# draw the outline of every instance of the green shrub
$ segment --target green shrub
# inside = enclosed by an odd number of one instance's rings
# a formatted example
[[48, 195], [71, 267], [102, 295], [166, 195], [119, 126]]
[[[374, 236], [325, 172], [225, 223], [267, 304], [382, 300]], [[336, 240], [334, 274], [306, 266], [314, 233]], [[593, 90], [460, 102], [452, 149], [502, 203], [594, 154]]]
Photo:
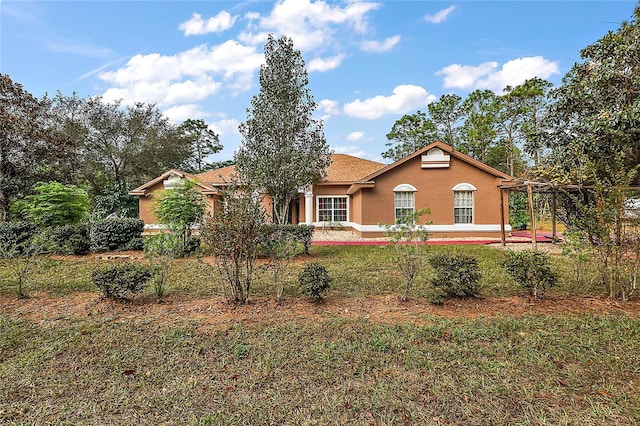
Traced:
[[529, 250], [518, 252], [508, 252], [506, 258], [503, 262], [503, 266], [516, 282], [526, 288], [531, 296], [535, 298], [540, 298], [544, 296], [544, 292], [550, 287], [557, 285], [558, 278], [555, 272], [551, 269], [550, 262], [550, 256], [546, 253]]
[[254, 196], [254, 190], [246, 182], [241, 185], [236, 181], [232, 180], [222, 191], [222, 197], [223, 201], [212, 217], [206, 217], [201, 226], [201, 238], [209, 253], [214, 256], [216, 265], [225, 283], [225, 292], [229, 301], [233, 303], [248, 303], [250, 292], [255, 274], [255, 261], [265, 241], [264, 229], [266, 213], [259, 197]]
[[447, 294], [444, 290], [440, 288], [434, 287], [434, 288], [427, 292], [426, 297], [427, 301], [432, 304], [437, 305], [442, 305], [444, 302], [447, 296]]
[[97, 288], [103, 293], [104, 297], [116, 300], [123, 300], [142, 292], [148, 280], [152, 278], [153, 274], [153, 269], [147, 265], [123, 263], [110, 266], [106, 268], [98, 270], [92, 271], [92, 279]]
[[517, 192], [509, 195], [509, 222], [513, 229], [518, 230], [524, 230], [528, 227], [530, 219], [527, 195], [521, 192]]
[[144, 223], [141, 219], [131, 218], [113, 218], [99, 221], [92, 224], [90, 232], [90, 236], [91, 250], [95, 252], [104, 251], [128, 249], [132, 249], [132, 245], [140, 250], [142, 244], [141, 235], [144, 229]]
[[184, 248], [183, 256], [184, 255], [186, 256], [195, 254], [199, 252], [201, 243], [201, 239], [198, 237], [192, 235], [188, 238]]
[[34, 193], [16, 201], [12, 206], [12, 211], [25, 219], [35, 223], [43, 227], [53, 227], [57, 226], [77, 223], [88, 217], [89, 211], [89, 196], [85, 190], [72, 185], [66, 185], [53, 181], [51, 182], [41, 182], [36, 185], [34, 189]]
[[15, 251], [18, 255], [24, 252], [25, 249], [29, 244], [31, 240], [39, 231], [38, 227], [33, 223], [25, 221], [14, 221], [12, 222], [0, 222], [0, 246]]
[[306, 265], [299, 275], [299, 283], [303, 294], [310, 296], [316, 299], [321, 299], [323, 294], [330, 287], [331, 279], [327, 270], [322, 264], [316, 263], [311, 263]]
[[89, 225], [85, 223], [78, 223], [80, 224], [68, 225], [64, 225], [51, 228], [47, 231], [47, 236], [51, 245], [51, 249], [53, 252], [73, 255], [83, 255], [89, 253], [90, 249], [89, 234]]
[[480, 269], [476, 258], [463, 254], [457, 254], [443, 253], [432, 256], [428, 261], [435, 272], [435, 277], [431, 279], [433, 286], [440, 289], [449, 296], [462, 297], [473, 297], [479, 294], [480, 287], [479, 283], [481, 275]]
[[145, 256], [150, 259], [161, 256], [171, 258], [176, 258], [181, 257], [182, 253], [180, 237], [169, 233], [161, 232], [156, 234], [145, 236], [143, 239], [143, 245]]
[[381, 224], [385, 229], [385, 235], [390, 238], [390, 242], [389, 247], [391, 251], [390, 257], [393, 262], [401, 273], [404, 279], [404, 291], [400, 298], [401, 301], [407, 301], [409, 293], [425, 263], [425, 255], [427, 248], [426, 242], [429, 236], [428, 226], [432, 221], [425, 221], [421, 223], [421, 218], [431, 212], [427, 207], [416, 211], [405, 211], [396, 218], [396, 223], [392, 225]]
[[314, 229], [314, 227], [310, 225], [294, 225], [288, 224], [284, 225], [276, 224], [266, 225], [265, 233], [269, 236], [277, 236], [278, 238], [291, 239], [301, 244], [302, 248], [304, 254], [309, 254], [309, 250], [311, 246]]

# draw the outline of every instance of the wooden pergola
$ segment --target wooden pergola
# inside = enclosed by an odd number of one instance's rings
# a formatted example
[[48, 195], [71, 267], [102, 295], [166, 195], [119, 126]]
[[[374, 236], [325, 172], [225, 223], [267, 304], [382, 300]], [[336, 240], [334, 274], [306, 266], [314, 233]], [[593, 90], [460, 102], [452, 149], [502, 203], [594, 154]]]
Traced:
[[[568, 184], [560, 184], [556, 182], [545, 182], [533, 181], [522, 179], [517, 179], [503, 183], [497, 187], [500, 189], [501, 217], [501, 234], [502, 246], [506, 245], [505, 217], [504, 200], [504, 191], [526, 192], [528, 200], [528, 209], [529, 217], [532, 229], [532, 248], [536, 248], [537, 243], [536, 226], [534, 210], [533, 193], [540, 193], [551, 194], [552, 239], [553, 243], [558, 240], [557, 233], [557, 197], [559, 192], [573, 192], [596, 189], [594, 185]], [[632, 191], [640, 193], [640, 186], [621, 186], [614, 188], [628, 191]]]

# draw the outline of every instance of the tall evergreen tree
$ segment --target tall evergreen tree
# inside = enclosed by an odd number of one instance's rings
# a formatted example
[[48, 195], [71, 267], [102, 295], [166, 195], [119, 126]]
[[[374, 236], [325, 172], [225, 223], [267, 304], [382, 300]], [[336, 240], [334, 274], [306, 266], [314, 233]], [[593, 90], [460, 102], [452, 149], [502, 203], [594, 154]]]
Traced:
[[486, 163], [492, 149], [495, 145], [497, 135], [496, 94], [489, 90], [475, 90], [463, 101], [464, 107], [468, 114], [466, 119], [460, 130], [460, 150], [478, 160]]
[[457, 149], [459, 144], [460, 123], [466, 118], [466, 104], [463, 103], [460, 96], [453, 94], [444, 94], [436, 101], [431, 103], [427, 106], [430, 117], [435, 124], [438, 131], [438, 136], [439, 140]]
[[390, 148], [381, 154], [384, 157], [396, 161], [415, 152], [428, 144], [438, 140], [437, 134], [437, 129], [435, 123], [427, 117], [425, 113], [420, 110], [413, 114], [407, 114], [395, 122], [391, 130], [386, 136], [389, 141], [386, 145]]
[[276, 39], [270, 34], [264, 48], [266, 63], [261, 66], [259, 75], [260, 91], [251, 101], [251, 106], [247, 111], [247, 120], [241, 124], [239, 130], [243, 137], [240, 148], [236, 155], [237, 169], [243, 179], [258, 186], [273, 198], [275, 220], [279, 223], [287, 223], [289, 216], [289, 203], [298, 196], [299, 191], [325, 175], [330, 162], [330, 150], [325, 138], [322, 121], [312, 118], [316, 105], [308, 87], [308, 76], [303, 58], [299, 50], [294, 49], [292, 40], [286, 36]]
[[222, 150], [222, 146], [219, 141], [219, 136], [201, 119], [187, 119], [178, 127], [178, 131], [182, 137], [186, 138], [191, 144], [191, 156], [186, 160], [183, 168], [188, 172], [200, 173], [210, 169], [214, 165], [206, 160], [209, 156]]

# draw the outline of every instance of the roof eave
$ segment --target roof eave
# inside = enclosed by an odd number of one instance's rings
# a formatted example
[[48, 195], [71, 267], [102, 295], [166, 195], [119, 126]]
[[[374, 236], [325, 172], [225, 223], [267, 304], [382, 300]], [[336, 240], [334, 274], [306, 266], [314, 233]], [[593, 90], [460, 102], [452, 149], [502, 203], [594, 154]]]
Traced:
[[375, 182], [373, 181], [368, 181], [366, 182], [356, 182], [351, 185], [348, 189], [347, 191], [347, 195], [351, 195], [362, 189], [370, 188], [374, 188], [375, 186]]

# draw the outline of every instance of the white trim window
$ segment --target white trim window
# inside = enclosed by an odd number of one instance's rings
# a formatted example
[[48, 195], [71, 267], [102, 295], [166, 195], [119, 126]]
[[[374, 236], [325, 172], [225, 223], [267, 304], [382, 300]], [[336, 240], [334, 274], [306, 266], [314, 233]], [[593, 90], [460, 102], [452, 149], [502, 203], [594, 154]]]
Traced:
[[317, 219], [321, 222], [348, 222], [348, 196], [317, 196]]
[[474, 196], [474, 192], [476, 187], [467, 183], [457, 184], [452, 190], [454, 191], [454, 198], [453, 202], [454, 208], [454, 224], [473, 224]]
[[395, 223], [407, 223], [413, 220], [413, 216], [415, 211], [415, 193], [417, 189], [411, 185], [407, 184], [402, 184], [394, 187], [394, 213]]

